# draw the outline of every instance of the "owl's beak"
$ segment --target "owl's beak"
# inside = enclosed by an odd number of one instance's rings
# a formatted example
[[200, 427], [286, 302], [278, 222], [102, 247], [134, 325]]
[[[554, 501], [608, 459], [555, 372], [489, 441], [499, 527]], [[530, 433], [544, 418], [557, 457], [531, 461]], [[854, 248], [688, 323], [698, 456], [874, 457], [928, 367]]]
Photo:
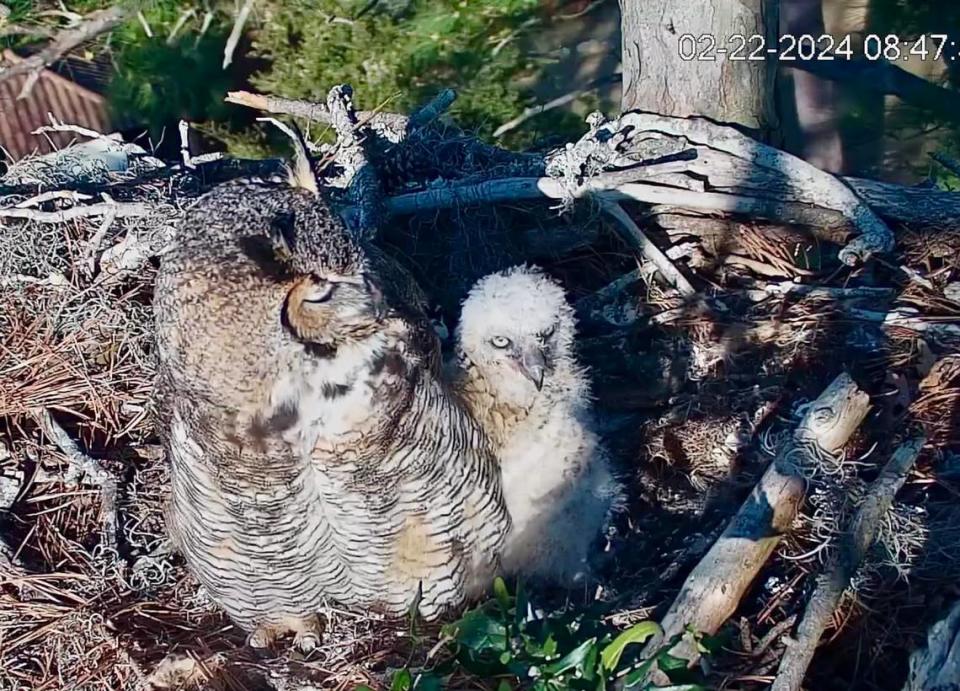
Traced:
[[545, 373], [547, 368], [545, 356], [541, 348], [535, 346], [524, 349], [521, 355], [519, 368], [522, 374], [534, 384], [538, 391], [542, 389]]

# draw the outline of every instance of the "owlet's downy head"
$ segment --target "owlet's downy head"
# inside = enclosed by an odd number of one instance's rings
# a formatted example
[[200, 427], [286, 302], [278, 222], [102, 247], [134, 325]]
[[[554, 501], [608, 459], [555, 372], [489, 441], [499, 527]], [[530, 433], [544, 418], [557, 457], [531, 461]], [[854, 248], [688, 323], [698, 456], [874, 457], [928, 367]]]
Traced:
[[571, 360], [576, 327], [572, 308], [567, 301], [560, 285], [536, 267], [518, 266], [482, 278], [475, 284], [464, 302], [457, 334], [458, 356], [465, 358], [494, 389], [498, 399], [514, 405], [527, 406], [543, 391], [553, 388], [558, 374], [563, 375], [569, 367], [576, 364]]

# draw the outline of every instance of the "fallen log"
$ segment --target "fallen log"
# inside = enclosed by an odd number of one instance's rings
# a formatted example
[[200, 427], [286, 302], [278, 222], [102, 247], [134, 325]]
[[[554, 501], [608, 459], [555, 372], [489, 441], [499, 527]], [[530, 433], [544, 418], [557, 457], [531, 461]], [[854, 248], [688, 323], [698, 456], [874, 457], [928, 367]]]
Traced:
[[695, 639], [687, 631], [689, 627], [698, 633], [715, 634], [735, 611], [741, 599], [785, 533], [791, 528], [805, 493], [805, 482], [795, 467], [799, 456], [808, 456], [811, 462], [822, 452], [838, 453], [865, 418], [870, 406], [869, 398], [845, 372], [837, 377], [810, 406], [795, 430], [792, 439], [778, 454], [719, 538], [690, 574], [661, 622], [663, 634], [647, 646], [646, 652], [651, 653], [676, 635], [684, 635], [669, 653], [694, 664], [700, 655]]
[[822, 634], [832, 618], [844, 593], [876, 538], [882, 521], [892, 505], [895, 495], [903, 485], [926, 440], [922, 435], [905, 443], [897, 449], [872, 486], [841, 541], [839, 553], [833, 565], [820, 581], [809, 602], [797, 630], [796, 638], [788, 644], [771, 691], [799, 691]]

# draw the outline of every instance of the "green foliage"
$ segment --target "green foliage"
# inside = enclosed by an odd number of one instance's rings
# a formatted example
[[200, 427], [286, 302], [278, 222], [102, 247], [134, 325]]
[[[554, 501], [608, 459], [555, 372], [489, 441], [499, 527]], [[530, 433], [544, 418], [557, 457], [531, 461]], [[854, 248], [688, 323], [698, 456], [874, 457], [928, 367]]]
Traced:
[[[256, 89], [288, 97], [323, 101], [331, 85], [347, 82], [355, 87], [357, 104], [363, 109], [384, 108], [405, 113], [428, 100], [440, 88], [453, 87], [459, 94], [451, 112], [458, 124], [484, 137], [532, 103], [526, 88], [534, 82], [542, 66], [521, 51], [524, 39], [550, 21], [538, 0], [260, 0], [246, 23], [246, 38], [229, 70], [221, 70], [223, 50], [237, 10], [233, 0], [140, 0], [141, 14], [83, 49], [92, 54], [107, 46], [118, 72], [108, 93], [113, 112], [125, 123], [148, 123], [154, 137], [181, 118], [205, 123], [205, 132], [225, 142], [232, 154], [275, 154], [274, 138], [249, 129], [254, 113], [222, 102], [227, 90], [252, 84]], [[582, 118], [560, 110], [537, 117], [505, 138], [506, 145], [530, 145], [540, 131], [566, 139], [582, 133]], [[37, 11], [60, 7], [51, 0], [7, 0], [12, 21], [39, 22], [54, 30], [64, 21], [56, 15], [40, 16]], [[115, 0], [66, 0], [64, 10], [82, 15], [114, 4]], [[12, 37], [17, 44], [39, 40], [35, 37]], [[213, 22], [203, 24], [208, 11]], [[243, 56], [248, 41], [253, 49]]]
[[521, 586], [514, 597], [500, 578], [494, 584], [494, 599], [464, 614], [459, 620], [444, 627], [442, 633], [453, 657], [445, 663], [416, 672], [407, 668], [394, 672], [391, 679], [391, 691], [433, 690], [443, 688], [443, 680], [454, 672], [497, 684], [498, 691], [529, 687], [535, 691], [606, 691], [615, 679], [623, 677], [624, 688], [639, 691], [657, 688], [643, 681], [654, 664], [676, 684], [668, 689], [694, 691], [703, 688], [683, 661], [668, 654], [680, 637], [667, 642], [647, 660], [638, 659], [643, 644], [663, 632], [656, 623], [645, 620], [619, 633], [605, 623], [598, 612], [561, 610], [539, 618], [529, 616], [530, 608]]
[[238, 84], [235, 74], [221, 69], [223, 49], [229, 29], [226, 15], [218, 14], [207, 30], [201, 33], [201, 17], [195, 16], [187, 21], [171, 41], [170, 35], [184, 9], [184, 3], [173, 0], [150, 3], [143, 15], [154, 36], [148, 36], [139, 21], [130, 21], [114, 33], [112, 46], [118, 71], [110, 86], [109, 97], [112, 110], [124, 119], [149, 123], [155, 136], [161, 127], [182, 118], [197, 121], [211, 120], [226, 121], [232, 111], [223, 101], [227, 91]]
[[344, 82], [354, 85], [357, 102], [367, 109], [378, 107], [404, 112], [424, 102], [440, 88], [453, 87], [460, 95], [451, 112], [460, 124], [484, 134], [515, 115], [526, 105], [516, 80], [535, 71], [520, 51], [517, 39], [529, 24], [537, 22], [538, 0], [499, 0], [491, 3], [474, 0], [411, 0], [405, 7], [386, 12], [377, 6], [358, 17], [367, 0], [352, 2], [333, 0], [275, 0], [264, 9], [264, 21], [254, 41], [254, 51], [272, 64], [252, 79], [260, 90], [292, 97], [322, 101], [331, 85]]

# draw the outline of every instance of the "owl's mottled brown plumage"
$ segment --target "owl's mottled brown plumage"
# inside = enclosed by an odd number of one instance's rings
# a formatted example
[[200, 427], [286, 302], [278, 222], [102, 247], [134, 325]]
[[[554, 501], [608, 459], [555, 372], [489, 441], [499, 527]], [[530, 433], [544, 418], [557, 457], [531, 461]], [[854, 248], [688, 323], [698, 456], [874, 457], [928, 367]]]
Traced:
[[155, 296], [159, 361], [158, 392], [172, 470], [172, 495], [168, 518], [171, 534], [200, 582], [240, 626], [257, 631], [258, 643], [278, 632], [310, 633], [325, 599], [402, 614], [422, 590], [419, 609], [428, 618], [463, 600], [471, 584], [495, 558], [508, 523], [492, 456], [473, 421], [444, 390], [430, 365], [436, 359], [436, 340], [416, 304], [402, 304], [410, 289], [376, 254], [373, 262], [321, 200], [303, 190], [279, 185], [246, 183], [220, 186], [200, 199], [178, 231], [175, 248], [163, 258]]

